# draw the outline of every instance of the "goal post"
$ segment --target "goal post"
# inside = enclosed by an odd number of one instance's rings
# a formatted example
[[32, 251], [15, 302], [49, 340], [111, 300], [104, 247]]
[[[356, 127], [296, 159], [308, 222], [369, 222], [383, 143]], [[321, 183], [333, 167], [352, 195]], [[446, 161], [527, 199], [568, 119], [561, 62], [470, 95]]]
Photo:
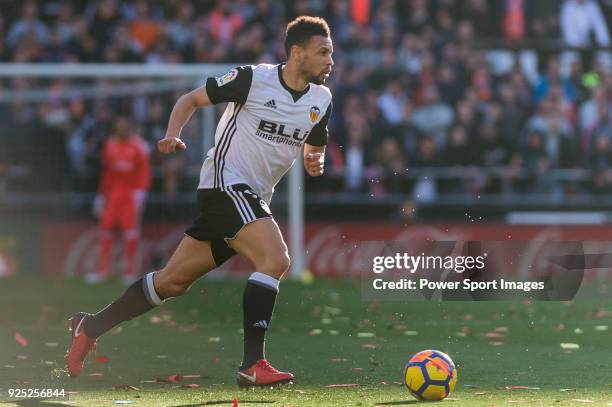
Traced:
[[[13, 78], [48, 79], [78, 79], [80, 83], [67, 85], [69, 89], [61, 95], [53, 95], [58, 98], [78, 96], [87, 99], [118, 96], [129, 96], [137, 94], [153, 94], [165, 91], [176, 90], [176, 85], [180, 83], [179, 89], [195, 88], [203, 85], [207, 77], [218, 76], [241, 64], [104, 64], [94, 63], [90, 64], [70, 63], [65, 64], [33, 63], [0, 63], [0, 80], [9, 83], [8, 87], [0, 88], [0, 104], [11, 103], [16, 101], [43, 102], [49, 99], [49, 89], [44, 87], [11, 89], [9, 80]], [[289, 243], [292, 261], [290, 276], [297, 279], [301, 277], [305, 268], [303, 240], [304, 223], [303, 208], [303, 180], [304, 174], [301, 156], [290, 172], [288, 185]], [[217, 119], [213, 108], [200, 109], [200, 137], [201, 148], [204, 153], [212, 146]], [[99, 78], [121, 80], [128, 82], [105, 86], [102, 93], [95, 85], [82, 84], [82, 80], [94, 80]]]

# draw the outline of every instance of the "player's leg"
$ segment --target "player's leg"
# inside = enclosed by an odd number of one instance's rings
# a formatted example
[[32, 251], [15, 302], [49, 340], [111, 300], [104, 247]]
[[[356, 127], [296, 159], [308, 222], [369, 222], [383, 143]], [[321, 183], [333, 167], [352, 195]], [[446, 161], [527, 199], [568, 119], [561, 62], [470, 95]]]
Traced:
[[280, 230], [273, 218], [269, 217], [247, 224], [229, 244], [231, 248], [251, 261], [254, 265], [256, 270], [248, 279], [243, 296], [244, 357], [238, 379], [238, 384], [242, 386], [259, 385], [266, 385], [291, 381], [294, 376], [290, 373], [280, 372], [268, 364], [265, 358], [265, 336], [271, 320], [279, 287], [279, 280], [287, 270], [290, 264], [287, 248], [282, 237]]
[[73, 377], [77, 377], [83, 366], [83, 362], [88, 352], [95, 348], [95, 342], [97, 338], [120, 323], [143, 314], [162, 304], [165, 299], [179, 296], [185, 293], [194, 281], [215, 267], [210, 241], [200, 241], [185, 235], [166, 266], [160, 271], [148, 274], [139, 279], [129, 286], [123, 295], [95, 314], [77, 313], [72, 320], [72, 344], [67, 356], [68, 373]]
[[134, 199], [131, 195], [126, 201], [126, 203], [121, 220], [121, 227], [123, 232], [124, 252], [126, 259], [127, 266], [122, 277], [122, 281], [129, 284], [133, 283], [137, 279], [139, 274], [138, 266], [138, 251], [140, 240], [140, 208], [138, 208]]
[[116, 222], [115, 221], [120, 212], [111, 205], [113, 201], [109, 200], [104, 206], [98, 228], [98, 259], [95, 273], [87, 274], [85, 278], [87, 283], [95, 283], [103, 281], [109, 278], [111, 274], [112, 253], [113, 239], [113, 228]]
[[123, 231], [124, 251], [126, 258], [127, 266], [122, 279], [125, 283], [131, 283], [137, 279], [139, 274], [139, 261], [138, 263], [139, 253], [138, 249], [140, 240], [139, 238], [140, 234], [136, 228], [133, 228]]

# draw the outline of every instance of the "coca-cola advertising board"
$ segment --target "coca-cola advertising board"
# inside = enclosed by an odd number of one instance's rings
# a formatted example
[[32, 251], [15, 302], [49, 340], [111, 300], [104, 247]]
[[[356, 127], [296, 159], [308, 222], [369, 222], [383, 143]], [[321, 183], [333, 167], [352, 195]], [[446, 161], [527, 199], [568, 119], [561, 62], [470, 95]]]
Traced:
[[[348, 223], [344, 224], [320, 223], [306, 224], [304, 243], [307, 268], [314, 276], [343, 277], [359, 277], [358, 265], [368, 247], [368, 242], [393, 241], [451, 241], [455, 242], [478, 241], [531, 241], [529, 256], [537, 256], [538, 250], [549, 241], [583, 241], [585, 253], [595, 253], [589, 264], [596, 269], [600, 261], [602, 269], [595, 274], [607, 277], [606, 254], [612, 252], [612, 229], [604, 226], [515, 226], [503, 224], [466, 225], [462, 224], [422, 224], [405, 226], [387, 223]], [[41, 227], [41, 244], [42, 248], [41, 269], [45, 274], [71, 276], [80, 275], [94, 270], [98, 252], [96, 224], [80, 223], [47, 223]], [[182, 223], [149, 223], [142, 228], [140, 248], [141, 268], [145, 271], [165, 262], [180, 240], [187, 225]], [[252, 266], [245, 260], [237, 256], [222, 266], [217, 275], [252, 272]], [[123, 266], [121, 240], [119, 235], [114, 249], [116, 273], [120, 273]], [[286, 225], [281, 225], [282, 232], [287, 235]]]

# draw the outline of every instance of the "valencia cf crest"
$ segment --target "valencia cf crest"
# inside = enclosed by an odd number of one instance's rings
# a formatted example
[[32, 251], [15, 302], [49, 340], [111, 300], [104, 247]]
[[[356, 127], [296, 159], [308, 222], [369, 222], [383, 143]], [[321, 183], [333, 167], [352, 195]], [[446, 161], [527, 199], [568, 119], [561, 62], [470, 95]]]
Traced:
[[316, 106], [312, 106], [310, 109], [310, 119], [312, 123], [315, 123], [317, 120], [320, 114], [320, 109]]

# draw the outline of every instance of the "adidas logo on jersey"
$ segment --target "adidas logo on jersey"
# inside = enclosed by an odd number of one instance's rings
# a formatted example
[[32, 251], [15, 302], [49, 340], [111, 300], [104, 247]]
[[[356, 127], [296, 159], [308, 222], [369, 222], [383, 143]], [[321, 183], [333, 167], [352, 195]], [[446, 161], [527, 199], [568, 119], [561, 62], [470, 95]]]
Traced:
[[257, 327], [265, 329], [267, 329], [268, 325], [267, 321], [266, 320], [262, 320], [258, 322], [257, 322], [252, 325], [253, 327]]
[[263, 105], [266, 107], [268, 107], [276, 109], [277, 107], [274, 99], [272, 99], [270, 100]]

